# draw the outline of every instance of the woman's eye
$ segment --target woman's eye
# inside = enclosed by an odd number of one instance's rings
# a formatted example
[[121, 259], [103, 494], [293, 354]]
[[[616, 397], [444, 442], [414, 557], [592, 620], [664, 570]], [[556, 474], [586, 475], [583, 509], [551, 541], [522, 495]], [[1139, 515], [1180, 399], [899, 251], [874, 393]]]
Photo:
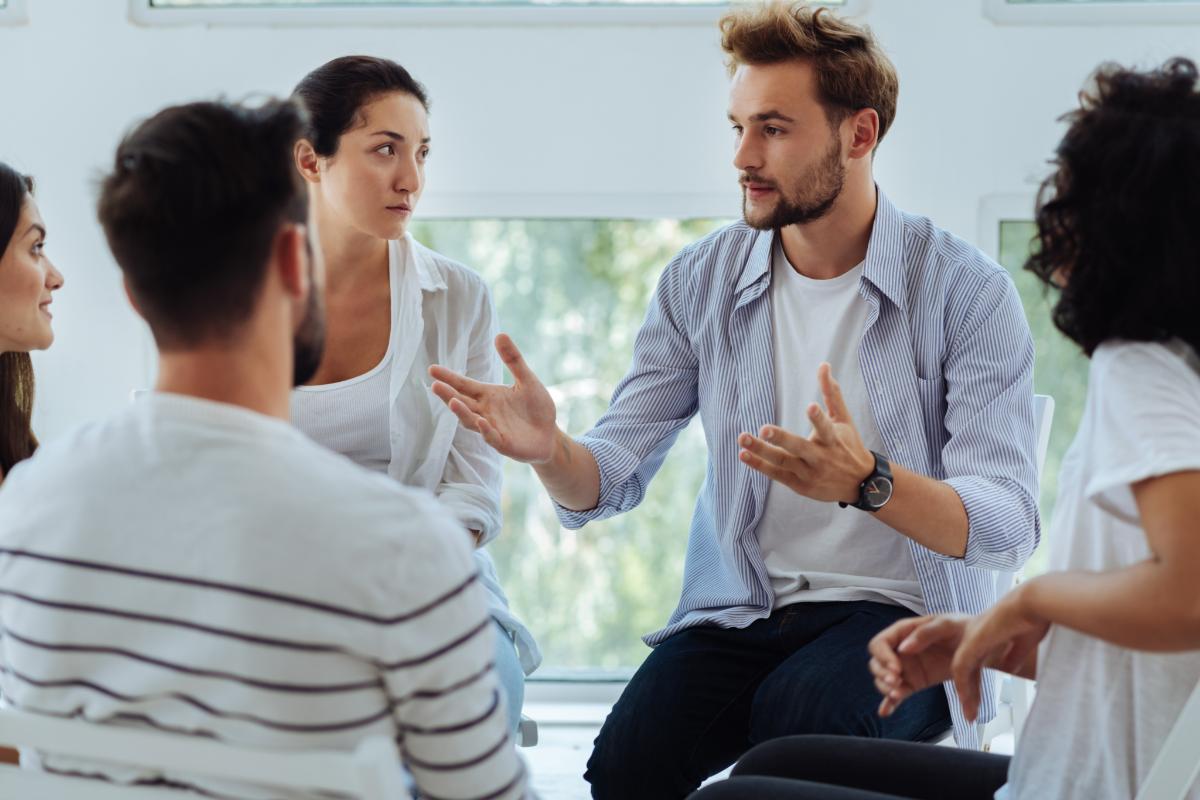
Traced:
[[45, 243], [44, 241], [40, 241], [35, 243], [32, 249], [33, 254], [40, 257], [44, 253]]
[[393, 144], [386, 144], [379, 147], [379, 148], [375, 151], [387, 156], [391, 156], [395, 154], [395, 150]]
[[420, 158], [423, 160], [429, 157], [430, 153], [430, 149], [426, 147], [420, 150], [419, 153]]

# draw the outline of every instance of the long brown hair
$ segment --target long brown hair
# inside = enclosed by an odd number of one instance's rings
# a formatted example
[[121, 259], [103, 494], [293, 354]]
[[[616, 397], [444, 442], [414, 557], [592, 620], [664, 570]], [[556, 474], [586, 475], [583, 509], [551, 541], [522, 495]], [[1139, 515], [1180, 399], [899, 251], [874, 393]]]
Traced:
[[[31, 456], [37, 447], [37, 441], [31, 429], [31, 417], [34, 393], [34, 377], [29, 354], [24, 352], [0, 352], [0, 481], [7, 475], [15, 464]], [[17, 172], [0, 161], [0, 257], [6, 251], [16, 229], [24, 203], [33, 189], [32, 179]]]

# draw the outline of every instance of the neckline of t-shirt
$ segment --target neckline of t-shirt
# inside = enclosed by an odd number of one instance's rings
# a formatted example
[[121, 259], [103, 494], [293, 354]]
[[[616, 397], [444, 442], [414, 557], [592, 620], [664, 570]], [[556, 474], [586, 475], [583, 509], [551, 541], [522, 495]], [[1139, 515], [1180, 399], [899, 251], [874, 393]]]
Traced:
[[846, 272], [833, 278], [823, 279], [817, 279], [802, 274], [795, 269], [787, 259], [780, 242], [777, 237], [773, 251], [773, 267], [791, 276], [787, 279], [807, 290], [826, 291], [834, 291], [846, 288], [847, 284], [856, 283], [860, 280], [865, 267], [865, 260]]
[[[389, 322], [388, 345], [382, 358], [375, 366], [363, 373], [337, 382], [315, 385], [306, 385], [294, 387], [296, 391], [310, 393], [334, 391], [350, 387], [373, 378], [386, 368], [393, 356], [396, 320], [399, 303], [398, 293], [400, 281], [398, 247], [396, 242], [389, 242]], [[404, 269], [413, 269], [411, 250], [407, 239], [397, 240], [404, 243]]]
[[138, 409], [145, 409], [152, 413], [165, 413], [174, 419], [197, 423], [209, 427], [219, 427], [223, 429], [239, 428], [260, 433], [266, 428], [290, 437], [295, 431], [289, 421], [239, 405], [180, 393], [150, 390], [138, 394], [131, 408], [138, 414]]

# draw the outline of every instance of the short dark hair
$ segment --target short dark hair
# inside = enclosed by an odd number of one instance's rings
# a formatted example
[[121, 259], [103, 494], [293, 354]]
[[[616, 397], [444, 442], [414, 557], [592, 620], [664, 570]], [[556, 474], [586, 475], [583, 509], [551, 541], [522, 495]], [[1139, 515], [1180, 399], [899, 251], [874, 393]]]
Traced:
[[[0, 352], [0, 480], [10, 471], [15, 464], [31, 456], [37, 447], [37, 440], [31, 429], [31, 419], [34, 394], [34, 375], [29, 354], [22, 352]], [[6, 252], [19, 223], [22, 211], [33, 190], [33, 180], [0, 161], [0, 257]]]
[[361, 55], [336, 58], [315, 69], [303, 78], [295, 88], [292, 96], [303, 104], [309, 115], [309, 125], [305, 135], [318, 155], [328, 157], [336, 154], [341, 136], [357, 124], [362, 124], [361, 108], [382, 95], [397, 92], [412, 95], [429, 111], [429, 101], [426, 90], [405, 68], [388, 59]]
[[249, 318], [262, 286], [268, 260], [281, 224], [306, 222], [308, 205], [307, 188], [294, 167], [292, 151], [306, 124], [303, 109], [290, 101], [271, 101], [255, 107], [219, 102], [201, 102], [167, 108], [137, 126], [118, 146], [112, 171], [102, 182], [98, 214], [112, 252], [125, 275], [131, 293], [161, 349], [177, 349], [229, 338]]
[[1052, 315], [1055, 325], [1090, 356], [1105, 340], [1162, 341], [1178, 337], [1200, 352], [1200, 191], [1200, 96], [1196, 63], [1176, 57], [1153, 71], [1133, 71], [1109, 63], [1098, 68], [1088, 89], [1081, 93], [1081, 106], [1063, 117], [1070, 124], [1053, 161], [1057, 169], [1042, 185], [1036, 209], [1037, 232], [1034, 251], [1025, 266], [1050, 285], [1061, 269], [1066, 281]]

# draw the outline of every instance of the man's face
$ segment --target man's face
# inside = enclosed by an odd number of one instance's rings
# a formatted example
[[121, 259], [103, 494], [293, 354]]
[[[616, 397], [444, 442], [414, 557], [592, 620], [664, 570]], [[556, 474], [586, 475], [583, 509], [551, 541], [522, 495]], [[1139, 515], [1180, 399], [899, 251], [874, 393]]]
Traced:
[[825, 108], [820, 104], [815, 72], [809, 64], [800, 60], [767, 65], [739, 65], [731, 84], [729, 114], [736, 136], [734, 163], [743, 189], [743, 216], [748, 225], [762, 231], [803, 224], [821, 218], [833, 207], [843, 188], [846, 170], [840, 133], [831, 127]]

